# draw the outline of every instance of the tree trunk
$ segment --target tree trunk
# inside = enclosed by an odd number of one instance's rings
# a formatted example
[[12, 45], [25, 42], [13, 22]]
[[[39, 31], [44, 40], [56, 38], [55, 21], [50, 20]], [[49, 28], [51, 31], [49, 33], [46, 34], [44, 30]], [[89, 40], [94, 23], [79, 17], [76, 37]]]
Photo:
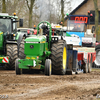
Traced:
[[32, 26], [32, 10], [29, 10], [29, 28], [33, 27]]
[[64, 25], [64, 0], [61, 0], [61, 16], [62, 14], [61, 20], [63, 23]]
[[95, 29], [96, 37], [96, 41], [98, 41], [99, 43], [100, 39], [100, 27], [98, 27], [99, 19], [99, 14], [98, 9], [97, 0], [92, 0], [94, 1], [95, 13]]
[[32, 25], [32, 15], [33, 5], [35, 1], [36, 0], [31, 0], [31, 2], [29, 12], [29, 26], [31, 29]]
[[35, 0], [30, 0], [30, 5], [29, 7], [28, 0], [26, 0], [29, 11], [29, 28], [33, 27], [32, 26], [32, 15], [33, 7]]
[[2, 13], [6, 13], [6, 4], [5, 0], [2, 0]]

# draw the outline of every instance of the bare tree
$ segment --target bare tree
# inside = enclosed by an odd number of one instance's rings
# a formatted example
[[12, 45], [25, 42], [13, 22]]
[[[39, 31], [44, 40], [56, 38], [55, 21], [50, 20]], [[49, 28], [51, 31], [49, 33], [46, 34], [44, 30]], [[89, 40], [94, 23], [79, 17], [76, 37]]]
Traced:
[[56, 21], [57, 18], [55, 6], [55, 2], [51, 0], [49, 0], [48, 6], [49, 8], [49, 22], [52, 23], [57, 23], [57, 19]]
[[64, 12], [66, 13], [70, 13], [72, 11], [71, 2], [72, 1], [69, 1], [65, 0], [64, 3], [65, 7], [64, 5], [65, 9], [67, 6], [67, 10], [66, 8]]
[[99, 20], [99, 16], [98, 5], [96, 4], [98, 4], [97, 0], [93, 0], [95, 9], [95, 29], [96, 37], [96, 41], [100, 41], [100, 27], [98, 26]]
[[58, 24], [61, 20], [61, 5], [60, 0], [57, 0], [56, 3], [56, 7], [55, 5], [56, 9], [55, 7], [56, 12], [56, 16], [57, 22]]
[[[3, 7], [3, 3], [4, 5], [3, 1], [5, 1], [6, 8], [6, 12], [10, 15], [13, 15], [14, 12], [17, 14], [18, 18], [23, 18], [24, 20], [24, 27], [28, 27], [29, 25], [29, 18], [32, 18], [32, 21], [30, 20], [31, 23], [34, 21], [33, 25], [34, 23], [37, 24], [38, 22], [38, 12], [37, 14], [38, 10], [37, 7], [34, 3], [33, 1], [38, 1], [36, 0], [0, 0], [0, 10], [2, 13]], [[33, 18], [31, 14], [30, 13], [30, 17], [29, 14], [31, 11], [33, 15]], [[34, 10], [32, 6], [32, 4], [34, 6]], [[32, 27], [32, 25], [29, 26]], [[29, 5], [29, 9], [28, 7]], [[3, 12], [5, 12], [4, 10]]]
[[6, 4], [5, 0], [2, 0], [2, 13], [6, 13]]
[[33, 7], [35, 0], [30, 0], [30, 5], [29, 6], [29, 1], [27, 0], [26, 0], [28, 9], [29, 9], [29, 27], [32, 27], [32, 15]]
[[56, 15], [57, 13], [56, 17], [58, 21], [59, 23], [60, 21], [64, 23], [64, 20], [66, 13], [70, 13], [72, 11], [71, 2], [72, 1], [66, 0], [57, 0], [56, 3], [57, 8], [56, 9]]
[[64, 24], [64, 0], [61, 0], [61, 12], [62, 18], [61, 16], [61, 20]]

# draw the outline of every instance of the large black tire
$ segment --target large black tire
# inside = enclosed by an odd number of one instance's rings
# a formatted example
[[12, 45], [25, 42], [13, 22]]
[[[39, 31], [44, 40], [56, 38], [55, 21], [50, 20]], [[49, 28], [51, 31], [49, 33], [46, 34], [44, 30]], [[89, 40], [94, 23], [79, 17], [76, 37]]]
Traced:
[[83, 72], [86, 73], [88, 73], [88, 64], [86, 64], [88, 63], [84, 64]]
[[19, 64], [18, 60], [20, 59], [16, 59], [15, 64], [15, 69], [16, 75], [21, 75], [22, 71], [19, 67], [18, 64]]
[[26, 39], [23, 38], [19, 46], [19, 52], [18, 57], [21, 59], [25, 59], [24, 48], [24, 40]]
[[92, 69], [92, 54], [91, 56], [90, 63], [88, 60], [89, 64], [88, 69], [88, 73], [90, 73]]
[[18, 49], [16, 44], [7, 44], [6, 47], [7, 48], [6, 53], [7, 51], [6, 56], [9, 56], [10, 60], [11, 61], [7, 64], [5, 64], [4, 69], [10, 70], [14, 70], [15, 68], [15, 61], [18, 57]]
[[50, 59], [46, 59], [45, 64], [45, 75], [50, 76], [51, 74], [51, 68], [52, 70], [51, 65], [51, 60]]
[[52, 69], [52, 73], [55, 74], [64, 75], [66, 72], [66, 66], [67, 62], [66, 64], [67, 59], [66, 61], [67, 57], [67, 48], [66, 41], [62, 40], [60, 40], [56, 43], [52, 44], [51, 53]]
[[78, 69], [81, 69], [79, 65], [78, 64], [78, 60], [76, 60], [76, 67], [73, 71], [77, 74], [78, 74]]
[[92, 26], [92, 33], [96, 32], [95, 31], [95, 26]]
[[95, 62], [95, 67], [98, 68], [100, 68], [100, 44], [95, 47], [96, 55], [96, 61], [98, 64], [97, 66]]

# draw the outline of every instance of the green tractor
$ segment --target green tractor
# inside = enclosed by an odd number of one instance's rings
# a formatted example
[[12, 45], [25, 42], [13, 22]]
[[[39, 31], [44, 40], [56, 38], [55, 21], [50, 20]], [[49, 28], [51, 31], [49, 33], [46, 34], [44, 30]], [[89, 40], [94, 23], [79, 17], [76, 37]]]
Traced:
[[19, 22], [20, 27], [24, 26], [23, 25], [23, 19], [21, 19], [18, 21], [18, 17], [14, 14], [14, 16], [11, 16], [6, 13], [0, 13], [0, 65], [1, 63], [3, 67], [4, 66], [5, 69], [15, 69], [15, 61], [19, 56], [21, 54], [23, 56], [21, 53], [21, 50], [17, 48], [21, 47], [19, 48], [21, 48], [23, 42], [23, 38], [24, 38], [26, 34], [25, 33], [17, 32], [17, 22]]
[[[15, 63], [15, 67], [16, 75], [19, 75], [24, 72], [22, 71], [25, 69], [29, 70], [33, 69], [33, 71], [37, 70], [41, 70], [42, 71], [48, 76], [52, 74], [56, 74], [63, 75], [66, 73], [66, 69], [67, 53], [67, 46], [66, 41], [62, 39], [58, 39], [58, 37], [52, 37], [52, 31], [51, 24], [49, 22], [45, 21], [44, 21], [40, 23], [39, 23], [37, 27], [37, 35], [35, 36], [27, 37], [24, 42], [24, 50], [25, 58], [23, 59], [19, 59], [21, 58], [16, 59]], [[47, 34], [45, 30], [48, 30], [49, 34]], [[44, 26], [45, 26], [45, 28], [41, 27]]]

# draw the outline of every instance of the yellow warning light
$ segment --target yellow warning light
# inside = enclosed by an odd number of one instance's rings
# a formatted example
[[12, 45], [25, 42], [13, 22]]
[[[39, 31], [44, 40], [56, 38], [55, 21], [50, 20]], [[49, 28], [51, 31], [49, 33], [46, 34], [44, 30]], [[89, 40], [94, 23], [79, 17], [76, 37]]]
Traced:
[[63, 22], [60, 23], [63, 24]]
[[15, 34], [12, 35], [15, 36]]
[[16, 16], [16, 13], [14, 13], [14, 16]]
[[36, 27], [36, 25], [33, 26]]

